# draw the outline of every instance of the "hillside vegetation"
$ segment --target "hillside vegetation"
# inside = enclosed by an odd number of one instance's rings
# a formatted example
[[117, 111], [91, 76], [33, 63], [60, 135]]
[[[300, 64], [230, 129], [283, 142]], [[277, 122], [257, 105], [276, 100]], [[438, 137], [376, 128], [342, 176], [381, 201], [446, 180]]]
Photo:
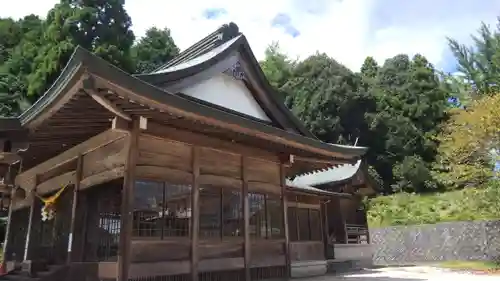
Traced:
[[371, 200], [368, 204], [368, 219], [370, 227], [379, 227], [403, 225], [433, 224], [443, 222], [458, 221], [481, 220], [491, 220], [500, 219], [500, 180], [492, 181], [479, 187], [433, 194], [419, 194], [399, 193], [388, 196], [381, 196]]

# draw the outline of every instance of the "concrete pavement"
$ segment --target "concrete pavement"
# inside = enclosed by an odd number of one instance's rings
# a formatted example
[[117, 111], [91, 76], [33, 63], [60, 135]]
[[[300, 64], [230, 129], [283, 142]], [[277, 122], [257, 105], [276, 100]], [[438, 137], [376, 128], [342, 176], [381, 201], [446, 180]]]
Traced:
[[304, 281], [383, 281], [445, 281], [449, 280], [458, 281], [500, 281], [500, 275], [493, 276], [489, 275], [474, 275], [469, 273], [455, 272], [448, 270], [431, 267], [426, 267], [422, 266], [420, 267], [407, 267], [387, 268], [371, 270], [367, 270], [359, 272], [340, 275], [336, 276], [330, 275], [304, 279]]

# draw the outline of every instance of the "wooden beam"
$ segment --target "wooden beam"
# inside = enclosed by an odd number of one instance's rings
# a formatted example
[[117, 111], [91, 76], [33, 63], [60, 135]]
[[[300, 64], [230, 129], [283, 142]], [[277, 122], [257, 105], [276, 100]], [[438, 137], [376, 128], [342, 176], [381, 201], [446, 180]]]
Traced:
[[326, 204], [330, 201], [326, 201], [321, 203], [321, 211], [320, 209], [321, 214], [321, 218], [322, 220], [321, 224], [323, 241], [324, 247], [324, 251], [325, 259], [329, 258], [328, 252], [329, 244], [329, 230], [328, 219], [327, 206]]
[[84, 91], [98, 103], [111, 112], [117, 116], [118, 116], [123, 119], [128, 121], [132, 121], [132, 120], [131, 116], [130, 116], [124, 112], [114, 104], [103, 96], [102, 94], [92, 89], [87, 89]]
[[[9, 239], [11, 228], [12, 213], [13, 209], [13, 204], [12, 204], [14, 196], [14, 192], [10, 192], [8, 196], [10, 197], [9, 204], [7, 223], [5, 229], [4, 240], [2, 252], [2, 259], [1, 264], [3, 269], [6, 269], [6, 264], [8, 251], [9, 243]], [[6, 175], [5, 182], [8, 186], [12, 181], [12, 169], [10, 165], [9, 167]]]
[[69, 162], [76, 160], [79, 154], [84, 155], [100, 147], [125, 137], [127, 133], [111, 130], [106, 131], [84, 142], [79, 144], [48, 160], [18, 175], [15, 180], [15, 184], [24, 188], [28, 189], [32, 187], [35, 175], [49, 172], [50, 170], [57, 169]]
[[34, 240], [32, 236], [34, 235], [33, 228], [33, 222], [35, 215], [36, 209], [35, 209], [37, 205], [36, 202], [38, 200], [35, 195], [37, 186], [39, 181], [37, 176], [39, 175], [35, 176], [35, 185], [31, 190], [30, 195], [29, 193], [30, 199], [29, 197], [30, 203], [30, 210], [28, 219], [28, 223], [26, 236], [24, 252], [24, 256], [23, 260], [27, 260], [31, 259], [33, 247], [33, 240]]
[[75, 181], [73, 187], [73, 194], [71, 214], [70, 224], [70, 228], [68, 240], [68, 245], [67, 264], [70, 264], [74, 259], [73, 255], [74, 251], [73, 236], [75, 231], [77, 210], [79, 196], [80, 186], [82, 178], [83, 170], [83, 155], [78, 155], [76, 172], [75, 177]]
[[356, 160], [343, 159], [333, 158], [325, 159], [321, 159], [309, 157], [305, 157], [293, 155], [293, 157], [291, 157], [291, 161], [287, 164], [292, 164], [298, 162], [305, 162], [319, 164], [323, 164], [328, 165], [335, 166], [343, 164], [352, 164], [356, 163]]
[[241, 170], [242, 178], [242, 195], [243, 205], [242, 203], [243, 211], [243, 215], [244, 247], [244, 261], [245, 281], [250, 281], [251, 279], [250, 273], [251, 253], [250, 229], [249, 214], [249, 209], [248, 186], [248, 172], [247, 163], [248, 161], [244, 155], [241, 159], [242, 163], [241, 166], [242, 172]]
[[17, 153], [11, 152], [0, 152], [0, 163], [4, 164], [8, 164], [10, 165], [15, 163], [21, 160], [21, 158]]
[[191, 258], [190, 263], [191, 267], [190, 272], [192, 281], [198, 281], [199, 272], [198, 274], [199, 255], [198, 251], [199, 245], [199, 225], [200, 207], [199, 203], [200, 191], [199, 181], [200, 171], [200, 151], [198, 147], [194, 146], [192, 154], [192, 183], [191, 206], [191, 243], [190, 256]]
[[257, 158], [276, 163], [279, 163], [279, 158], [273, 153], [262, 149], [250, 147], [239, 143], [226, 141], [216, 138], [197, 133], [191, 132], [187, 130], [180, 129], [165, 125], [160, 124], [149, 120], [147, 130], [144, 132], [155, 136], [199, 146], [200, 147], [210, 148], [234, 153], [240, 155]]
[[283, 222], [284, 240], [285, 238], [284, 247], [285, 256], [286, 276], [287, 278], [291, 278], [291, 268], [290, 245], [289, 231], [288, 220], [288, 205], [286, 187], [286, 166], [282, 163], [280, 166], [280, 174], [281, 196], [281, 201], [283, 216]]
[[130, 131], [129, 130], [129, 121], [126, 120], [117, 116], [113, 118], [112, 123], [111, 129], [116, 130]]
[[131, 260], [131, 241], [133, 221], [134, 188], [135, 184], [135, 169], [138, 156], [138, 143], [140, 131], [139, 124], [139, 120], [134, 118], [132, 122], [132, 126], [128, 141], [127, 153], [127, 157], [125, 165], [125, 172], [123, 184], [122, 195], [121, 218], [121, 229], [119, 245], [117, 281], [128, 281], [128, 277]]

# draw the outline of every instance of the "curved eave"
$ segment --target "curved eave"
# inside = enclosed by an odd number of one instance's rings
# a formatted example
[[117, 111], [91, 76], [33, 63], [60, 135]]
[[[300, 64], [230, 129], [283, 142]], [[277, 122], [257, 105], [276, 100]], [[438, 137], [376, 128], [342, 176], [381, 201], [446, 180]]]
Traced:
[[30, 107], [19, 116], [20, 123], [22, 127], [30, 128], [31, 123], [45, 113], [51, 114], [55, 111], [52, 105], [63, 97], [66, 92], [71, 88], [81, 79], [81, 75], [77, 75], [83, 73], [82, 52], [82, 48], [76, 47], [68, 62], [56, 80], [46, 92]]
[[269, 96], [272, 101], [281, 113], [285, 115], [295, 128], [299, 132], [305, 136], [312, 138], [317, 139], [317, 137], [309, 131], [297, 117], [285, 106], [284, 102], [280, 100], [274, 88], [270, 84], [262, 70], [259, 63], [251, 49], [250, 45], [246, 38], [243, 36], [241, 47], [243, 51], [242, 53], [249, 62], [252, 68], [253, 72], [257, 74], [259, 81], [263, 86], [268, 93], [272, 93]]

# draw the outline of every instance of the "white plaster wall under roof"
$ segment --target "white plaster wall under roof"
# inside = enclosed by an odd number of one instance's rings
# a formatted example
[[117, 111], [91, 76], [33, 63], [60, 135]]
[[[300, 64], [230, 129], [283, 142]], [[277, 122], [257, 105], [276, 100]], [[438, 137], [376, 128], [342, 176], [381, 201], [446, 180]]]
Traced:
[[270, 121], [270, 119], [257, 102], [250, 91], [243, 82], [223, 73], [221, 73], [212, 77], [197, 84], [188, 87], [181, 90], [182, 93], [229, 109], [266, 121]]
[[341, 165], [337, 167], [331, 168], [325, 171], [319, 171], [314, 173], [296, 177], [288, 183], [292, 186], [302, 186], [300, 187], [309, 186], [316, 186], [329, 183], [341, 181], [348, 179], [353, 177], [359, 169], [361, 165], [361, 160], [359, 160], [354, 164], [347, 164]]

